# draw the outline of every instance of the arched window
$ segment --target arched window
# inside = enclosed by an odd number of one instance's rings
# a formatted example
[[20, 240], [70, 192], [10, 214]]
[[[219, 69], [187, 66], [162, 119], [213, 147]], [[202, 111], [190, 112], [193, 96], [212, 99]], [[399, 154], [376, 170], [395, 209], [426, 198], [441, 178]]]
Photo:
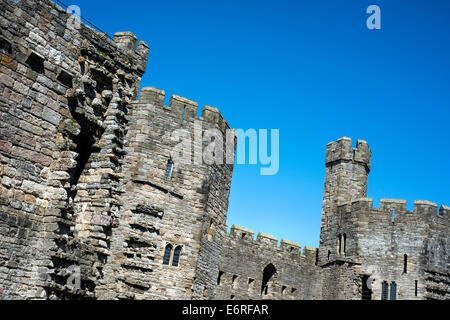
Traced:
[[273, 264], [270, 263], [270, 264], [266, 266], [263, 272], [263, 278], [261, 290], [261, 295], [267, 295], [268, 293], [268, 284], [270, 280], [272, 280], [273, 275], [276, 273], [276, 269]]
[[382, 289], [381, 300], [388, 300], [388, 283], [385, 281], [383, 281], [382, 284]]
[[172, 262], [172, 266], [177, 267], [178, 267], [179, 263], [180, 256], [182, 248], [181, 246], [177, 246], [174, 251], [173, 259]]
[[396, 294], [397, 286], [395, 282], [392, 282], [390, 286], [390, 300], [396, 300]]
[[170, 263], [171, 256], [172, 250], [172, 246], [171, 244], [167, 244], [165, 248], [165, 250], [163, 260], [163, 264], [165, 265], [169, 265]]
[[169, 181], [171, 179], [173, 168], [174, 163], [171, 158], [170, 158], [167, 163], [165, 177], [166, 180]]
[[403, 273], [405, 273], [406, 275], [407, 271], [407, 262], [408, 258], [407, 254], [404, 254], [404, 268]]

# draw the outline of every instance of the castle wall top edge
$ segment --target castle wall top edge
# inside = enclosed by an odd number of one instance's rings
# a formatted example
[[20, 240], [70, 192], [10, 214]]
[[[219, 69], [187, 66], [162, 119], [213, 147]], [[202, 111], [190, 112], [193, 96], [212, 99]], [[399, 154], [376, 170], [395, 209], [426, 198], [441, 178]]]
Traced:
[[301, 248], [301, 245], [297, 242], [289, 240], [283, 238], [282, 240], [281, 238], [280, 244], [280, 248], [283, 244], [295, 247]]
[[224, 131], [231, 128], [221, 113], [218, 108], [205, 104], [202, 110], [201, 117], [197, 117], [197, 109], [198, 103], [194, 100], [175, 94], [171, 95], [169, 106], [164, 106], [165, 94], [165, 90], [150, 86], [145, 86], [141, 88], [139, 100], [134, 102], [141, 105], [150, 104], [160, 108], [163, 108], [179, 114], [183, 114], [183, 107], [186, 111], [185, 118], [194, 118], [208, 122], [217, 125], [223, 133]]
[[366, 140], [358, 139], [356, 144], [356, 148], [353, 148], [352, 143], [352, 139], [348, 137], [342, 137], [334, 141], [329, 142], [326, 147], [326, 157], [325, 162], [327, 166], [332, 165], [337, 162], [341, 161], [352, 162], [361, 164], [365, 165], [368, 171], [370, 171], [371, 157], [371, 153], [370, 148]]

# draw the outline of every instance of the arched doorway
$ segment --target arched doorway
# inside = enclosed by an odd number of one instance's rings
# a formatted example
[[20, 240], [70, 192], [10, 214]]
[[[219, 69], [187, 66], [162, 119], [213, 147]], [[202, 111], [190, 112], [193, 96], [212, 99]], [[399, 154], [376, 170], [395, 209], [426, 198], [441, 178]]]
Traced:
[[276, 269], [272, 263], [270, 263], [265, 267], [263, 271], [263, 275], [261, 291], [261, 295], [266, 295], [268, 294], [269, 284], [273, 279], [273, 277], [276, 273]]

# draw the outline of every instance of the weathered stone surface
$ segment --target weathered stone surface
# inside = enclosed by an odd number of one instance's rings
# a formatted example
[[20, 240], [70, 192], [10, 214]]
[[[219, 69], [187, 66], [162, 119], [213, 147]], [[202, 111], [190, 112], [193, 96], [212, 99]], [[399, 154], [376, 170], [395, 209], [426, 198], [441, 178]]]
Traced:
[[[79, 29], [67, 28], [67, 13], [49, 0], [20, 1], [4, 0], [0, 3], [1, 44], [0, 96], [0, 299], [360, 299], [368, 293], [363, 289], [365, 277], [375, 274], [376, 281], [371, 293], [373, 299], [381, 299], [382, 281], [397, 284], [397, 299], [450, 299], [448, 260], [450, 208], [430, 202], [416, 200], [414, 211], [407, 211], [405, 200], [381, 199], [379, 208], [374, 208], [367, 194], [368, 175], [371, 167], [371, 152], [366, 141], [359, 139], [354, 149], [350, 137], [328, 143], [327, 150], [320, 247], [316, 249], [283, 239], [259, 232], [255, 241], [252, 229], [233, 225], [228, 235], [226, 221], [233, 165], [183, 164], [172, 161], [172, 152], [179, 141], [172, 133], [182, 128], [191, 134], [197, 128], [224, 133], [229, 126], [217, 108], [204, 106], [201, 117], [197, 117], [198, 102], [173, 94], [168, 107], [164, 105], [164, 90], [148, 87], [142, 88], [139, 101], [135, 102], [150, 48], [141, 40], [136, 50], [137, 38], [130, 32], [116, 33], [114, 40], [82, 24]], [[70, 286], [67, 282], [74, 268], [79, 268], [79, 288]], [[201, 139], [193, 144], [194, 151], [202, 151], [208, 144]], [[171, 160], [173, 165], [170, 175], [165, 177]]]

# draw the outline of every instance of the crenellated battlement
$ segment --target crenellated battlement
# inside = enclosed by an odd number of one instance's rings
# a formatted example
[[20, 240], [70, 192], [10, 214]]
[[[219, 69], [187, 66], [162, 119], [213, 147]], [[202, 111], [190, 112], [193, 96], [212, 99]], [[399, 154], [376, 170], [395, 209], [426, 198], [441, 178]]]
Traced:
[[285, 253], [300, 257], [305, 258], [308, 262], [315, 263], [317, 249], [309, 246], [305, 246], [302, 253], [300, 244], [296, 242], [282, 238], [278, 246], [278, 238], [272, 235], [260, 231], [254, 239], [255, 233], [252, 229], [245, 227], [233, 224], [230, 230], [229, 236], [234, 240], [237, 240], [240, 247], [246, 242], [255, 245], [263, 249], [270, 250], [274, 250]]
[[407, 210], [407, 200], [401, 199], [380, 199], [380, 208], [373, 207], [373, 198], [360, 198], [347, 203], [342, 203], [338, 205], [338, 212], [348, 214], [367, 214], [373, 217], [380, 216], [391, 221], [394, 214], [394, 223], [407, 222], [408, 220], [421, 221], [424, 223], [428, 223], [432, 220], [439, 223], [441, 219], [449, 220], [450, 214], [450, 207], [442, 204], [438, 211], [438, 205], [434, 202], [423, 200], [414, 200], [414, 210]]
[[137, 56], [141, 58], [136, 60], [138, 60], [138, 69], [142, 74], [145, 72], [146, 68], [149, 51], [149, 46], [145, 41], [141, 40], [138, 45], [136, 50], [137, 38], [132, 32], [126, 31], [124, 32], [116, 32], [113, 39], [116, 44], [118, 48], [122, 49], [127, 55], [128, 62], [134, 62]]
[[371, 152], [368, 143], [364, 140], [357, 140], [356, 148], [352, 148], [352, 139], [348, 137], [340, 137], [337, 141], [333, 141], [327, 144], [326, 157], [326, 166], [331, 166], [338, 162], [343, 161], [351, 162], [360, 163], [365, 165], [368, 171], [370, 171], [371, 161]]
[[184, 120], [195, 119], [209, 123], [217, 126], [222, 133], [231, 128], [230, 127], [227, 122], [218, 109], [209, 105], [204, 105], [202, 110], [201, 117], [197, 117], [198, 107], [198, 102], [175, 94], [172, 94], [170, 99], [169, 106], [164, 106], [165, 91], [154, 87], [143, 87], [141, 90], [140, 96], [138, 104], [151, 104], [157, 107], [174, 113], [181, 123], [182, 116]]
[[240, 239], [244, 239], [253, 241], [254, 237], [254, 232], [252, 229], [233, 224], [230, 230], [230, 236], [238, 240]]

